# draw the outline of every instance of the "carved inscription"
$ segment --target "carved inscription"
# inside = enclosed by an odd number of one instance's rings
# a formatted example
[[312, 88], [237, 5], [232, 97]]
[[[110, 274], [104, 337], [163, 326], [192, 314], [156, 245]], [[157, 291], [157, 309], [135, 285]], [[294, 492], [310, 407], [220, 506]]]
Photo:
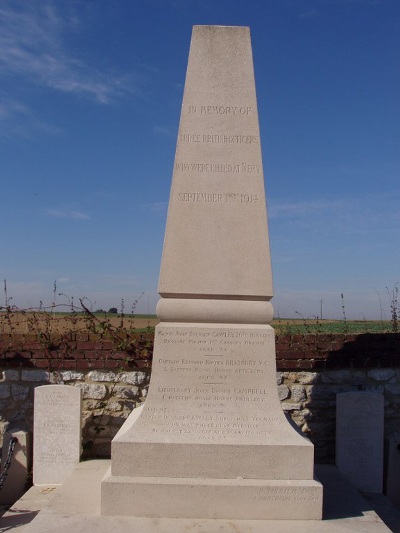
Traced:
[[65, 385], [51, 385], [35, 388], [34, 441], [34, 467], [33, 475], [35, 484], [59, 484], [64, 482], [74, 466], [79, 462], [80, 448], [81, 393], [79, 389]]
[[175, 171], [180, 172], [214, 173], [253, 174], [261, 174], [261, 165], [247, 163], [243, 162], [238, 164], [224, 163], [213, 163], [195, 162], [191, 163], [177, 162], [175, 164]]
[[[148, 408], [144, 416], [152, 422], [151, 426], [154, 433], [163, 433], [188, 435], [192, 434], [199, 435], [207, 440], [223, 440], [247, 435], [260, 436], [270, 435], [274, 431], [273, 426], [280, 418], [266, 415], [264, 410], [269, 404], [271, 396], [275, 393], [274, 388], [269, 386], [269, 378], [273, 361], [269, 358], [259, 357], [268, 341], [269, 333], [241, 330], [217, 329], [213, 330], [182, 328], [183, 329], [161, 328], [157, 332], [157, 341], [160, 347], [160, 355], [156, 361], [165, 378], [161, 381], [170, 385], [162, 385], [160, 381], [155, 390], [158, 397], [158, 406], [165, 406], [165, 410]], [[189, 402], [192, 407], [190, 414], [182, 414], [179, 409], [183, 402]], [[249, 416], [236, 415], [247, 404], [257, 408], [249, 410]], [[256, 406], [263, 406], [260, 412]]]
[[252, 107], [248, 106], [242, 106], [220, 105], [188, 105], [188, 111], [190, 115], [203, 115], [226, 116], [249, 116], [252, 112]]
[[182, 134], [182, 133], [178, 135], [178, 143], [197, 143], [220, 144], [259, 144], [259, 135], [239, 134], [232, 135], [226, 134], [196, 134], [188, 133]]
[[257, 495], [252, 498], [256, 501], [267, 501], [274, 502], [272, 501], [287, 502], [306, 502], [313, 501], [317, 502], [320, 501], [320, 497], [316, 491], [311, 491], [309, 487], [266, 487], [264, 488], [260, 488]]
[[232, 193], [233, 192], [225, 193], [211, 193], [189, 192], [182, 192], [177, 195], [177, 200], [181, 202], [198, 203], [213, 203], [217, 204], [226, 203], [239, 203], [248, 204], [257, 203], [260, 199], [258, 195], [254, 194]]

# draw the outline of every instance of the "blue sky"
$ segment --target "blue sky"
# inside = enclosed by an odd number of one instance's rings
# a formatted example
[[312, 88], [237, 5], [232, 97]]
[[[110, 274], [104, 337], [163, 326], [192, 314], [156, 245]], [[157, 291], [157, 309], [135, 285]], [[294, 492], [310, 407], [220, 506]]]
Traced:
[[[319, 315], [322, 302], [323, 317], [340, 318], [343, 292], [348, 318], [378, 318], [391, 318], [387, 291], [400, 281], [399, 211], [400, 43], [400, 3], [395, 0], [60, 0], [33, 2], [1, 0], [0, 5], [0, 279], [6, 279], [10, 303], [20, 307], [52, 303], [55, 279], [58, 292], [73, 298], [88, 297], [95, 308], [117, 306], [124, 299], [126, 312], [140, 296], [136, 312], [154, 312], [162, 246], [180, 110], [192, 25], [197, 24], [246, 25], [251, 27], [266, 186], [275, 293], [274, 308], [279, 316]], [[68, 301], [65, 296], [57, 296], [57, 304]], [[0, 293], [0, 305], [5, 305], [5, 295]]]

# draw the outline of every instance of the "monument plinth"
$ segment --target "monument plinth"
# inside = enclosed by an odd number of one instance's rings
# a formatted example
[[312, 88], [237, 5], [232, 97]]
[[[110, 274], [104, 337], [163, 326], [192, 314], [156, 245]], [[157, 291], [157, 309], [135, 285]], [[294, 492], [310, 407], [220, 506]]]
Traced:
[[156, 328], [151, 386], [143, 410], [132, 414], [112, 443], [112, 467], [102, 483], [102, 513], [107, 515], [255, 519], [320, 519], [322, 510], [322, 486], [313, 479], [313, 445], [290, 425], [283, 414], [277, 394], [274, 331], [268, 324], [272, 319], [272, 282], [258, 116], [249, 28], [242, 27], [195, 26], [192, 37], [178, 137], [159, 285], [160, 301], [156, 310], [161, 321]]

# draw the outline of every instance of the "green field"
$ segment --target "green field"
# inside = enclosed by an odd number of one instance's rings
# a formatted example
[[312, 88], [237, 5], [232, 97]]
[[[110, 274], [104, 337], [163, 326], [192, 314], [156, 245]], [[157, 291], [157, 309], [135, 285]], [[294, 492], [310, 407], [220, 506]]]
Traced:
[[363, 321], [339, 320], [335, 321], [325, 320], [315, 320], [306, 319], [302, 320], [294, 319], [275, 319], [272, 324], [278, 334], [339, 334], [372, 333], [387, 333], [395, 331], [393, 322], [388, 321]]

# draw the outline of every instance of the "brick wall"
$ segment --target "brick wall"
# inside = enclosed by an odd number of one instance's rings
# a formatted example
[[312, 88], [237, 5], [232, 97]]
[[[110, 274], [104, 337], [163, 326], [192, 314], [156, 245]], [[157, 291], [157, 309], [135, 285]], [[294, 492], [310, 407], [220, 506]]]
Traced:
[[[152, 335], [142, 335], [127, 344], [97, 335], [70, 334], [43, 339], [27, 335], [0, 337], [0, 437], [6, 429], [18, 425], [32, 428], [34, 387], [48, 383], [62, 383], [81, 387], [83, 392], [83, 442], [85, 454], [106, 457], [110, 452], [110, 441], [132, 409], [146, 398], [151, 371]], [[355, 390], [367, 390], [385, 394], [385, 432], [387, 436], [400, 432], [400, 334], [367, 334], [353, 335], [334, 334], [330, 335], [278, 335], [276, 345], [278, 393], [284, 410], [315, 445], [316, 462], [333, 462], [335, 446], [335, 413], [337, 393]]]

